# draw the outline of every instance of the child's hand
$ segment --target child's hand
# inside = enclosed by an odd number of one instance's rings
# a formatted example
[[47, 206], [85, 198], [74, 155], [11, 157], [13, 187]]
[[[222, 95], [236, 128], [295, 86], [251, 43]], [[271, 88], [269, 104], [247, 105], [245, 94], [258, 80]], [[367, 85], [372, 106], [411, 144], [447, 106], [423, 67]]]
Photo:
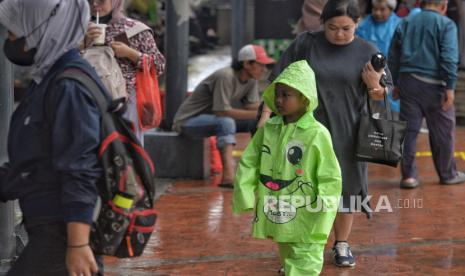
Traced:
[[270, 116], [272, 112], [270, 108], [265, 104], [264, 103], [262, 112], [260, 118], [260, 119], [257, 124], [257, 129], [263, 126], [270, 117]]

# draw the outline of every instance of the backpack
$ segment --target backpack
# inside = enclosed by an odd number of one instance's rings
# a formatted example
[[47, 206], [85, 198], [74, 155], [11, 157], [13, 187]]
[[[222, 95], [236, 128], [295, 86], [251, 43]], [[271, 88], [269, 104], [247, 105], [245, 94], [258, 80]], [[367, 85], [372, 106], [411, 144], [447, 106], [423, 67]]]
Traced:
[[[99, 147], [98, 157], [103, 167], [103, 177], [98, 181], [99, 199], [94, 214], [94, 222], [91, 229], [90, 244], [95, 254], [114, 256], [122, 258], [141, 256], [144, 249], [154, 229], [157, 216], [153, 206], [155, 192], [154, 177], [154, 166], [149, 156], [142, 147], [130, 128], [130, 122], [124, 119], [116, 108], [114, 104], [110, 104], [99, 85], [82, 69], [82, 65], [78, 63], [70, 63], [69, 67], [55, 77], [53, 83], [66, 78], [79, 82], [89, 90], [97, 103], [102, 116], [101, 127], [101, 143]], [[55, 110], [51, 105], [52, 95], [46, 95], [45, 100], [46, 110]], [[49, 117], [46, 122], [51, 122]]]
[[126, 90], [126, 82], [120, 67], [115, 57], [114, 51], [111, 47], [107, 46], [95, 46], [84, 49], [81, 53], [82, 58], [86, 60], [94, 69], [107, 90], [111, 96], [114, 100], [122, 98], [126, 99], [128, 98], [128, 94]]

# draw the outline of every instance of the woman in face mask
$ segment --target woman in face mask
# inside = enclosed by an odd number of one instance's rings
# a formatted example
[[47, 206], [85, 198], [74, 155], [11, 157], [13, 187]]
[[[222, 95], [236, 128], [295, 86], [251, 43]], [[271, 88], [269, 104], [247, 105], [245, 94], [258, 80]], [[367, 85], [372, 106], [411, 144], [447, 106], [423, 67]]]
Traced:
[[101, 115], [90, 91], [78, 82], [68, 79], [54, 80], [55, 76], [70, 68], [81, 70], [92, 78], [103, 89], [96, 73], [80, 56], [76, 47], [83, 38], [90, 14], [88, 3], [84, 0], [5, 0], [0, 3], [0, 22], [8, 31], [8, 38], [4, 43], [3, 49], [8, 59], [14, 64], [31, 66], [31, 74], [33, 81], [23, 99], [13, 115], [10, 123], [8, 143], [9, 162], [0, 167], [0, 201], [19, 199], [21, 209], [29, 240], [27, 245], [7, 275], [91, 275], [98, 272], [103, 273], [89, 245], [90, 227], [94, 210], [98, 195], [97, 182], [102, 173], [102, 168], [98, 160], [98, 149], [100, 142]]
[[112, 47], [126, 82], [126, 89], [129, 96], [127, 110], [124, 116], [134, 123], [136, 134], [142, 143], [142, 133], [139, 127], [139, 122], [136, 104], [136, 73], [142, 69], [142, 57], [144, 56], [150, 60], [150, 67], [154, 67], [157, 72], [157, 77], [163, 74], [165, 66], [165, 60], [163, 56], [159, 51], [154, 40], [152, 32], [148, 27], [137, 21], [126, 17], [123, 12], [125, 0], [89, 0], [93, 22], [89, 26], [84, 45], [88, 47], [94, 44], [95, 40], [101, 35], [102, 29], [94, 23], [99, 16], [99, 23], [107, 24], [105, 31], [105, 40], [104, 45]]

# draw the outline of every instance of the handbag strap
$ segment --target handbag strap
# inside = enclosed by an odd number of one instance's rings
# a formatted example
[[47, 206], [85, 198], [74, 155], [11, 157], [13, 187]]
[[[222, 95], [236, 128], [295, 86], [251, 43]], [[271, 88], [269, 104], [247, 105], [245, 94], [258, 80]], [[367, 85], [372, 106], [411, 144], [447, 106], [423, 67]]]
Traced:
[[[384, 93], [384, 99], [387, 116], [388, 121], [389, 120], [392, 120], [392, 116], [390, 104], [387, 98], [387, 93]], [[370, 98], [367, 92], [367, 105], [370, 119], [374, 118], [373, 117], [373, 115], [370, 102]], [[386, 160], [388, 157], [388, 151], [385, 143], [384, 146], [384, 156]]]
[[[387, 93], [384, 93], [384, 100], [387, 117], [388, 120], [393, 120], [393, 117], [391, 109], [391, 105], [388, 99], [387, 98]], [[366, 98], [366, 99], [369, 115], [371, 118], [373, 114], [370, 102], [370, 98], [367, 93]]]
[[143, 70], [144, 72], [146, 67], [149, 71], [149, 72], [154, 74], [157, 79], [158, 77], [157, 70], [154, 62], [155, 60], [155, 58], [150, 55], [143, 54], [141, 57], [142, 70]]

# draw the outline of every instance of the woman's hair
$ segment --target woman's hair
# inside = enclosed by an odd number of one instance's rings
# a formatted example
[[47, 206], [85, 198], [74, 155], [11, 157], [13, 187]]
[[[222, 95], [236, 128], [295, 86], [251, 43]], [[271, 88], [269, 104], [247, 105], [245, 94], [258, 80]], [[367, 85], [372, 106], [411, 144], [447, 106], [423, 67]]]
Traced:
[[374, 5], [380, 3], [386, 3], [387, 6], [392, 10], [394, 10], [395, 9], [397, 5], [397, 1], [395, 0], [372, 0], [372, 5]]
[[124, 12], [125, 0], [111, 0], [112, 2], [112, 13], [111, 11], [112, 17], [112, 21], [118, 20], [125, 17]]
[[334, 17], [343, 16], [347, 16], [351, 18], [354, 22], [358, 22], [358, 21], [361, 16], [359, 5], [357, 0], [329, 0], [326, 5], [325, 5], [320, 18], [324, 24], [328, 20]]

